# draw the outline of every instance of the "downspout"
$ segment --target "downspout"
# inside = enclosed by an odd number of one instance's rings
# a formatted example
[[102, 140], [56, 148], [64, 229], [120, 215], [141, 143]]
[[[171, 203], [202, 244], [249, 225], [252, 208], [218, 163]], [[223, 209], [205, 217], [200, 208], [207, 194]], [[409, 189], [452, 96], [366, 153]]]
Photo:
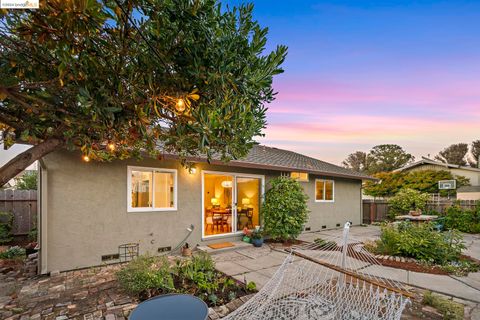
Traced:
[[37, 269], [39, 274], [46, 274], [48, 269], [47, 264], [47, 198], [47, 168], [42, 158], [39, 160], [38, 181], [38, 190], [39, 192], [37, 204], [38, 208], [37, 222], [39, 255], [38, 260], [38, 267]]

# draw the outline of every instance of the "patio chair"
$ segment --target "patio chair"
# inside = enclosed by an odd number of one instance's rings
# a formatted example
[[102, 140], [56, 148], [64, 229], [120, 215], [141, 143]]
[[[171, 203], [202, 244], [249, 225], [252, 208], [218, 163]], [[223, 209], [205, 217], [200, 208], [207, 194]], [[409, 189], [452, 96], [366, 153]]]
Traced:
[[248, 228], [253, 229], [254, 225], [253, 227], [253, 208], [248, 208], [247, 213], [247, 215], [246, 213], [248, 219], [247, 226]]
[[444, 230], [445, 217], [441, 217], [433, 221], [433, 227], [436, 231], [440, 232]]

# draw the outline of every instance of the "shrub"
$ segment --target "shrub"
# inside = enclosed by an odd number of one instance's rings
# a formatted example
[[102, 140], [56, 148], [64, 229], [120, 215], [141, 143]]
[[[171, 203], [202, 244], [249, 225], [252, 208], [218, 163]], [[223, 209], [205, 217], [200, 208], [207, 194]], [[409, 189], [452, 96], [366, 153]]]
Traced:
[[307, 203], [308, 197], [299, 183], [295, 180], [284, 177], [280, 177], [270, 181], [271, 187], [265, 194], [265, 201], [262, 208], [265, 232], [275, 240], [280, 240], [285, 241], [296, 238], [300, 234], [307, 219], [308, 214]]
[[428, 201], [430, 197], [427, 193], [423, 193], [419, 191], [412, 189], [402, 189], [393, 197], [389, 199], [389, 214], [393, 219], [396, 215], [408, 213], [411, 210], [415, 210], [419, 209], [421, 210], [425, 210]]
[[480, 233], [480, 202], [474, 210], [463, 210], [460, 206], [456, 205], [449, 207], [446, 212], [445, 219], [445, 229], [456, 229], [462, 232], [473, 233]]
[[12, 241], [13, 238], [11, 233], [13, 225], [14, 217], [12, 213], [8, 212], [0, 212], [0, 244], [5, 243]]
[[18, 246], [12, 246], [14, 247], [10, 247], [7, 251], [0, 253], [0, 259], [13, 259], [21, 257], [25, 257], [25, 249], [22, 248]]
[[168, 260], [165, 258], [152, 257], [147, 255], [138, 257], [127, 264], [126, 267], [117, 272], [117, 278], [122, 288], [129, 294], [137, 296], [143, 293], [147, 293], [148, 296], [151, 296], [153, 290], [159, 290], [165, 293], [169, 292], [174, 289], [173, 278], [170, 272], [170, 268]]
[[377, 251], [381, 254], [395, 255], [413, 258], [430, 263], [444, 265], [449, 262], [458, 260], [462, 251], [465, 247], [462, 236], [457, 231], [452, 231], [441, 233], [435, 231], [432, 224], [413, 225], [407, 222], [403, 222], [396, 227], [392, 225], [383, 225], [380, 239], [377, 243]]

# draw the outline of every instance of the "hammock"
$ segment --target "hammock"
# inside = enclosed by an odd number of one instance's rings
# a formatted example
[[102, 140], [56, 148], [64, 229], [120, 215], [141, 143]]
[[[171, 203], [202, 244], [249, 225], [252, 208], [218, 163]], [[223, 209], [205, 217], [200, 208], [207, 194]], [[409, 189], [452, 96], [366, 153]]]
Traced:
[[342, 237], [322, 236], [322, 240], [315, 243], [292, 247], [288, 256], [273, 276], [257, 294], [241, 307], [223, 319], [247, 320], [268, 319], [277, 320], [330, 319], [335, 320], [360, 319], [364, 320], [383, 319], [400, 319], [402, 312], [412, 296], [401, 284], [391, 279], [394, 276], [388, 273], [369, 252], [365, 250], [361, 242], [352, 240], [348, 236], [350, 223], [346, 222]]

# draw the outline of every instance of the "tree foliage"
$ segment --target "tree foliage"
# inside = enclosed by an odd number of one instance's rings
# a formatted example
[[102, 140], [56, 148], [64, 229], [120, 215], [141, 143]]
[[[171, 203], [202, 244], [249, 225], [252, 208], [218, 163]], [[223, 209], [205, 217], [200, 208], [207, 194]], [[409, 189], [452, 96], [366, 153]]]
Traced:
[[373, 147], [369, 154], [370, 161], [369, 170], [370, 173], [383, 172], [388, 172], [402, 167], [410, 162], [414, 161], [414, 156], [408, 153], [401, 147], [397, 145], [393, 144], [384, 144]]
[[17, 179], [15, 187], [18, 190], [36, 190], [37, 188], [38, 175], [36, 171], [26, 171], [21, 177]]
[[265, 232], [274, 239], [286, 241], [287, 240], [295, 239], [302, 231], [303, 227], [307, 220], [308, 215], [307, 202], [308, 198], [299, 182], [293, 179], [283, 177], [279, 177], [270, 181], [271, 187], [265, 194], [265, 200], [262, 208], [262, 212]]
[[362, 151], [356, 151], [348, 156], [342, 163], [343, 166], [354, 171], [358, 172], [365, 173], [369, 172], [369, 159], [368, 154]]
[[435, 156], [435, 159], [444, 163], [454, 164], [463, 166], [467, 165], [466, 159], [468, 151], [468, 144], [464, 143], [460, 143], [456, 144], [453, 144], [439, 152], [439, 154]]
[[378, 145], [374, 147], [367, 153], [361, 151], [357, 151], [349, 155], [342, 163], [345, 167], [358, 172], [373, 174], [383, 172], [388, 172], [399, 168], [413, 161], [414, 161], [414, 156], [408, 153], [400, 146], [393, 144], [385, 144], [381, 145]]
[[282, 72], [280, 66], [286, 55], [286, 46], [279, 46], [272, 52], [264, 54], [267, 31], [252, 18], [253, 5], [247, 5], [223, 9], [216, 0], [187, 1], [179, 0], [52, 0], [40, 2], [39, 10], [5, 10], [0, 13], [0, 122], [5, 145], [9, 146], [19, 141], [45, 147], [36, 149], [17, 163], [15, 170], [1, 172], [2, 182], [7, 181], [39, 157], [61, 147], [78, 150], [90, 159], [104, 161], [138, 156], [143, 152], [158, 156], [158, 145], [165, 152], [172, 152], [184, 159], [190, 156], [219, 154], [224, 161], [245, 155], [254, 143], [253, 137], [261, 135], [265, 124], [265, 104], [273, 101], [272, 76]]
[[[469, 179], [463, 176], [455, 176], [451, 174], [451, 172], [444, 170], [417, 170], [419, 171], [401, 172], [384, 172], [373, 175], [378, 179], [378, 181], [369, 181], [365, 183], [364, 190], [364, 194], [376, 197], [390, 197], [395, 195], [402, 189], [406, 188], [415, 190], [426, 193], [439, 193], [442, 195], [446, 195], [448, 191], [438, 189], [438, 181], [443, 180], [448, 180], [457, 179], [457, 188], [461, 186], [468, 185], [470, 184]], [[453, 189], [451, 193], [456, 193]]]
[[471, 153], [472, 159], [469, 159], [469, 162], [472, 167], [478, 167], [478, 162], [480, 155], [480, 140], [475, 140], [477, 141], [473, 141], [471, 145]]

